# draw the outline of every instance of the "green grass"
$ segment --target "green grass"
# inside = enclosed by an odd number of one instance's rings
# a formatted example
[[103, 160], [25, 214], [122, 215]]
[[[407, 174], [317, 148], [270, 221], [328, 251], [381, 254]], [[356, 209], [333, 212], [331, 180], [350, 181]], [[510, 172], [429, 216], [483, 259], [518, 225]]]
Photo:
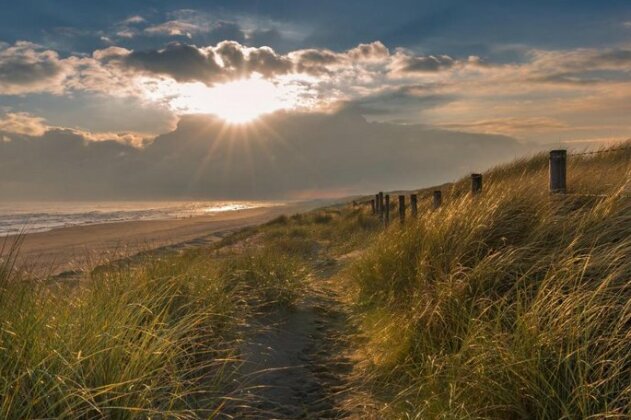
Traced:
[[570, 192], [608, 194], [606, 198], [583, 197], [551, 198], [546, 189], [547, 161], [543, 155], [496, 168], [485, 174], [485, 192], [475, 199], [466, 194], [468, 179], [455, 184], [446, 195], [445, 204], [439, 211], [423, 210], [417, 222], [400, 229], [397, 225], [382, 233], [373, 247], [354, 266], [350, 276], [358, 286], [357, 306], [368, 343], [363, 350], [363, 357], [371, 362], [365, 373], [388, 404], [383, 416], [414, 418], [582, 418], [625, 417], [631, 415], [631, 335], [631, 199], [621, 194], [628, 178], [629, 151], [619, 151], [587, 158], [570, 157], [568, 184]]

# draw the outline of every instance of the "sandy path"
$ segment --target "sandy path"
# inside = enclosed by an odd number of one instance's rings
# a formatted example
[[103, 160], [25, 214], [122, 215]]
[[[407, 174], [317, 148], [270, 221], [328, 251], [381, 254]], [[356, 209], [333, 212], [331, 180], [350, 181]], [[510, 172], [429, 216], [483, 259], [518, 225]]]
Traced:
[[245, 340], [239, 349], [244, 363], [240, 371], [241, 379], [238, 393], [228, 403], [223, 411], [226, 417], [253, 419], [344, 418], [351, 415], [341, 408], [349, 388], [347, 378], [353, 366], [348, 357], [348, 347], [349, 311], [341, 299], [331, 277], [340, 267], [329, 260], [315, 262], [311, 278], [306, 280], [307, 288], [293, 309], [283, 309], [260, 316], [249, 324], [244, 332]]
[[[105, 262], [133, 255], [139, 252], [176, 244], [187, 243], [194, 245], [203, 245], [217, 240], [227, 232], [248, 226], [264, 223], [282, 214], [291, 214], [308, 210], [315, 205], [302, 204], [241, 210], [182, 219], [122, 222], [69, 227], [38, 233], [24, 235], [20, 250], [19, 264], [27, 271], [37, 276], [53, 275], [69, 271], [79, 271], [99, 265]], [[16, 237], [7, 237], [5, 241], [5, 252]]]

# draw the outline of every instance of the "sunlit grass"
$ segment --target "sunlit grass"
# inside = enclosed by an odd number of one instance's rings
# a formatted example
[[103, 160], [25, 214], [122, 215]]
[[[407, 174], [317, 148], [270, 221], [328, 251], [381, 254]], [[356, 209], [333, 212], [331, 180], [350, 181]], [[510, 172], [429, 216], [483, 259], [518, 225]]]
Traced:
[[215, 259], [202, 250], [181, 255], [149, 256], [126, 266], [103, 267], [76, 286], [57, 281], [46, 285], [18, 278], [11, 259], [5, 259], [0, 268], [0, 378], [0, 418], [82, 417], [132, 418], [158, 415], [179, 418], [206, 417], [221, 411], [224, 401], [235, 388], [234, 375], [239, 364], [237, 348], [238, 328], [250, 315], [269, 305], [290, 305], [297, 292], [297, 282], [302, 272], [299, 261], [280, 254], [271, 247], [262, 248], [226, 259]]
[[[332, 247], [345, 245], [351, 238], [371, 234], [376, 226], [360, 212], [343, 216], [338, 209], [277, 219], [260, 228], [248, 228], [227, 237], [209, 249], [202, 248], [179, 254], [146, 254], [127, 262], [118, 262], [98, 268], [78, 283], [58, 279], [40, 283], [23, 277], [14, 265], [20, 244], [8, 251], [0, 262], [0, 418], [31, 418], [70, 417], [96, 418], [173, 417], [178, 418], [209, 417], [222, 412], [226, 399], [237, 392], [239, 360], [238, 347], [242, 325], [259, 312], [290, 307], [301, 293], [304, 279], [308, 276], [306, 264], [318, 254], [324, 237]], [[349, 235], [343, 238], [333, 232], [345, 232]]]
[[387, 230], [353, 268], [351, 276], [359, 287], [358, 303], [364, 331], [370, 342], [363, 350], [371, 365], [366, 372], [389, 405], [383, 416], [419, 418], [597, 418], [629, 415], [631, 392], [631, 345], [629, 327], [631, 319], [631, 199], [623, 195], [628, 173], [629, 151], [620, 151], [588, 158], [570, 158], [568, 186], [571, 193], [604, 194], [608, 197], [551, 197], [547, 191], [547, 162], [544, 155], [496, 168], [485, 175], [485, 192], [475, 199], [467, 195], [468, 179], [461, 181], [446, 193], [445, 204], [439, 211], [423, 210], [417, 222]]
[[471, 198], [467, 177], [443, 190], [444, 206], [432, 211], [428, 197], [421, 200], [418, 219], [384, 229], [369, 209], [341, 206], [278, 218], [262, 226], [238, 231], [212, 246], [175, 254], [152, 255], [100, 268], [77, 285], [56, 281], [40, 284], [21, 277], [13, 265], [16, 249], [0, 265], [0, 418], [80, 417], [89, 418], [173, 417], [178, 418], [213, 417], [238, 390], [239, 352], [242, 328], [253, 315], [292, 307], [307, 292], [305, 278], [315, 282], [312, 270], [357, 258], [334, 279], [349, 293], [361, 337], [356, 343], [354, 386], [365, 387], [377, 401], [383, 418], [628, 418], [631, 401], [631, 203], [627, 188], [630, 153], [621, 151], [587, 157], [569, 157], [568, 188], [570, 196], [551, 196], [547, 190], [547, 156], [541, 155], [500, 166], [484, 174], [484, 193]]

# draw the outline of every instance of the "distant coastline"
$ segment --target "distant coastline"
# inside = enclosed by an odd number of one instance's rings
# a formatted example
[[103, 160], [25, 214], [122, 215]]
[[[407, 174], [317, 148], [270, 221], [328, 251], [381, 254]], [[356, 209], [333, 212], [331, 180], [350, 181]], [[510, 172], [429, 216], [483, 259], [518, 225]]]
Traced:
[[283, 214], [291, 214], [319, 207], [322, 203], [318, 201], [261, 205], [257, 207], [236, 209], [229, 211], [208, 212], [203, 215], [166, 219], [136, 220], [78, 225], [57, 228], [46, 231], [7, 236], [0, 238], [0, 243], [4, 243], [3, 252], [7, 252], [19, 237], [21, 241], [19, 252], [19, 266], [36, 277], [44, 277], [70, 271], [85, 271], [104, 262], [127, 257], [142, 252], [163, 247], [196, 245], [197, 246], [214, 242], [229, 232], [235, 231], [245, 227], [264, 223]]
[[286, 202], [278, 201], [234, 201], [222, 200], [212, 201], [112, 201], [94, 202], [90, 201], [78, 202], [29, 202], [0, 204], [0, 238], [21, 233], [28, 234], [45, 232], [60, 228], [108, 223], [155, 220], [168, 220], [213, 215], [228, 212], [264, 207], [282, 206]]

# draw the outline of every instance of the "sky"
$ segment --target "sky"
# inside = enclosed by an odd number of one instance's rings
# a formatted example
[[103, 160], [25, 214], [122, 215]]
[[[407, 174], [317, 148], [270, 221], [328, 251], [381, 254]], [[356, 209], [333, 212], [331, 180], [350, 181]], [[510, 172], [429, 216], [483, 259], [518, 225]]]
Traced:
[[544, 1], [478, 0], [302, 1], [258, 0], [168, 1], [150, 0], [97, 2], [26, 0], [18, 3], [4, 0], [0, 17], [0, 196], [10, 199], [72, 199], [303, 198], [340, 196], [379, 190], [422, 187], [445, 182], [513, 158], [552, 147], [585, 148], [631, 138], [631, 5], [628, 0], [550, 0]]

